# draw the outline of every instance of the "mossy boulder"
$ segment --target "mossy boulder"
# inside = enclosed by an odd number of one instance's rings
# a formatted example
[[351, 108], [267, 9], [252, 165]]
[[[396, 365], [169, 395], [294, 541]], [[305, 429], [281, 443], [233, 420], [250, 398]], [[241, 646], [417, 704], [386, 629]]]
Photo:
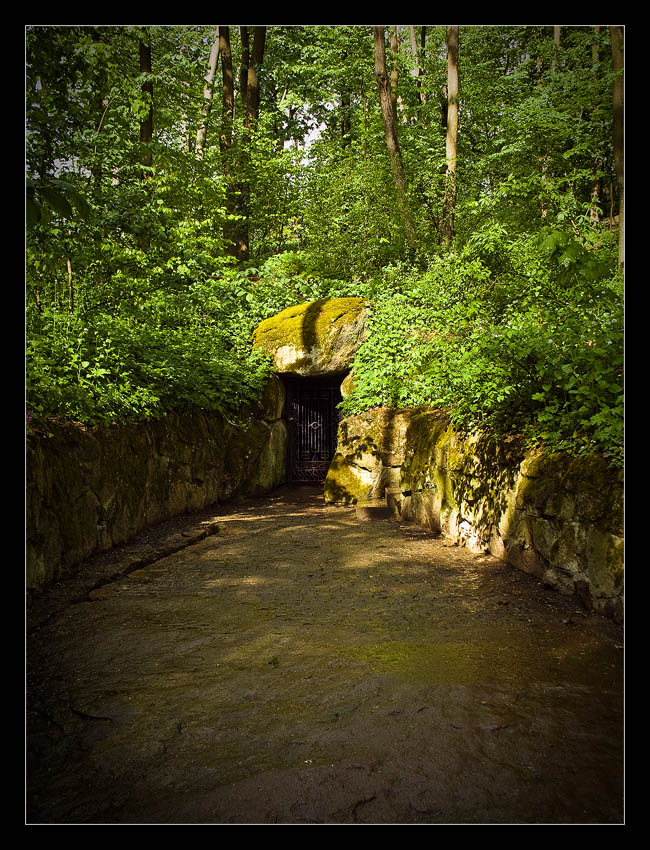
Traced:
[[375, 408], [361, 414], [348, 416], [339, 423], [338, 446], [325, 480], [325, 501], [335, 503], [354, 503], [370, 498], [383, 497], [386, 487], [399, 485], [399, 470], [404, 460], [406, 448], [406, 434], [410, 422], [416, 411], [412, 409]]
[[349, 462], [343, 453], [337, 451], [328, 470], [324, 485], [324, 498], [327, 504], [353, 504], [371, 498], [375, 489], [376, 479], [374, 472]]
[[363, 299], [351, 297], [324, 299], [291, 307], [263, 321], [253, 333], [253, 343], [255, 347], [268, 353], [273, 359], [275, 372], [305, 376], [332, 375], [343, 375], [349, 370], [358, 347], [364, 338], [367, 306]]

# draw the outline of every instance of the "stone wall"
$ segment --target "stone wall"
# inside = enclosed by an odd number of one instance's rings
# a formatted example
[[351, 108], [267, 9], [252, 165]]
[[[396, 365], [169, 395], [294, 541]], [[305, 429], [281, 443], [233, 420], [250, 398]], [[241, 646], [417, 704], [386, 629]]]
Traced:
[[71, 424], [52, 426], [50, 435], [29, 435], [27, 444], [26, 519], [27, 538], [26, 567], [28, 592], [34, 592], [67, 575], [92, 554], [131, 539], [143, 529], [174, 516], [233, 499], [267, 492], [286, 480], [286, 424], [281, 417], [285, 392], [279, 379], [273, 378], [267, 385], [262, 403], [243, 412], [244, 425], [235, 427], [219, 415], [200, 411], [190, 414], [170, 414], [159, 420], [107, 427], [87, 427]]
[[383, 408], [346, 418], [340, 423], [338, 449], [325, 484], [326, 501], [352, 503], [389, 495], [403, 519], [438, 531], [473, 550], [492, 553], [566, 594], [577, 594], [587, 607], [621, 620], [623, 605], [623, 473], [609, 468], [601, 457], [589, 456], [574, 458], [564, 455], [525, 451], [520, 441], [513, 438], [496, 441], [480, 434], [459, 436], [440, 413], [427, 408], [396, 410]]

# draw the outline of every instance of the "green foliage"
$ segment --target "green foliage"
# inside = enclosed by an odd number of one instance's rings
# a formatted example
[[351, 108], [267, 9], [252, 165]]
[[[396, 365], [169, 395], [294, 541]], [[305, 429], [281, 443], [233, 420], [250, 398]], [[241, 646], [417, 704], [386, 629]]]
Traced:
[[37, 186], [32, 180], [28, 179], [26, 185], [26, 223], [29, 228], [40, 222], [47, 223], [51, 216], [51, 210], [65, 218], [71, 219], [76, 213], [81, 219], [87, 219], [90, 215], [90, 208], [84, 197], [72, 184], [60, 179], [52, 179], [49, 185]]
[[193, 285], [181, 295], [156, 293], [117, 315], [100, 312], [81, 317], [47, 309], [31, 312], [27, 351], [27, 406], [36, 425], [55, 415], [94, 424], [161, 416], [172, 410], [188, 410], [196, 407], [218, 411], [234, 418], [240, 405], [252, 402], [258, 396], [269, 373], [269, 362], [250, 348], [247, 342], [254, 325], [245, 302], [233, 287]]
[[[559, 47], [549, 26], [460, 27], [460, 114], [454, 247], [443, 253], [440, 224], [445, 183], [445, 27], [415, 27], [416, 58], [407, 26], [399, 28], [399, 54], [387, 51], [389, 71], [398, 71], [398, 131], [418, 249], [412, 257], [390, 167], [374, 75], [372, 28], [364, 26], [269, 26], [260, 77], [260, 114], [255, 127], [247, 126], [238, 82], [232, 126], [223, 122], [219, 69], [203, 156], [197, 157], [194, 145], [202, 111], [205, 73], [215, 28], [198, 26], [39, 26], [27, 28], [26, 343], [26, 402], [34, 426], [58, 416], [90, 423], [134, 420], [198, 406], [231, 415], [257, 395], [270, 366], [251, 349], [250, 334], [258, 322], [292, 304], [330, 296], [360, 295], [373, 303], [369, 338], [354, 363], [358, 384], [343, 409], [356, 412], [378, 404], [442, 406], [458, 426], [525, 433], [530, 440], [570, 451], [601, 451], [615, 464], [622, 459], [623, 296], [616, 265], [616, 232], [599, 221], [619, 213], [612, 139], [612, 78], [608, 28], [564, 27]], [[144, 91], [138, 56], [141, 38], [151, 43], [153, 99]], [[155, 134], [147, 147], [153, 164], [145, 164], [139, 129], [152, 104]], [[248, 261], [236, 262], [230, 240], [236, 227], [249, 236]], [[239, 27], [229, 27], [236, 81], [244, 53]]]
[[458, 255], [448, 255], [424, 275], [415, 269], [402, 275], [399, 287], [387, 278], [385, 295], [377, 295], [368, 340], [361, 348], [353, 367], [359, 382], [342, 407], [347, 414], [376, 405], [407, 406], [424, 404], [445, 408], [456, 425], [464, 429], [483, 428], [498, 433], [524, 433], [530, 441], [572, 452], [598, 451], [606, 454], [614, 465], [622, 461], [623, 415], [623, 325], [622, 284], [615, 272], [615, 260], [606, 253], [591, 252], [567, 233], [546, 231], [542, 236], [500, 246], [502, 256], [494, 258], [495, 246], [490, 245], [492, 263], [500, 270], [495, 274], [475, 252], [476, 244]]

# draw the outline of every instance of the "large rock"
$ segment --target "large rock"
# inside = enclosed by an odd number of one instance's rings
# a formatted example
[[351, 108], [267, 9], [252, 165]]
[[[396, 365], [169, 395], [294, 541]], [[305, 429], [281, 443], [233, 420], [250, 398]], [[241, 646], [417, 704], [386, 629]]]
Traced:
[[405, 456], [406, 444], [405, 440], [408, 427], [416, 411], [411, 409], [376, 408], [361, 414], [348, 416], [339, 424], [337, 449], [325, 479], [324, 494], [326, 502], [340, 504], [353, 504], [367, 499], [382, 498], [386, 489], [399, 484], [399, 472]]
[[253, 344], [273, 357], [275, 372], [303, 376], [342, 375], [349, 371], [358, 346], [363, 339], [367, 308], [364, 299], [351, 297], [324, 299], [291, 307], [259, 324], [253, 335]]

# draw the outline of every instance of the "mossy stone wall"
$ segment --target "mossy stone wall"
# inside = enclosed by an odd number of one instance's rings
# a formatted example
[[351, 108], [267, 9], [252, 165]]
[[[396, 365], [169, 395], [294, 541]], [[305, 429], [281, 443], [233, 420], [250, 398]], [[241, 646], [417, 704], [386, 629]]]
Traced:
[[577, 457], [526, 451], [517, 438], [494, 439], [481, 433], [460, 435], [440, 412], [426, 408], [395, 410], [383, 408], [344, 419], [340, 424], [338, 449], [325, 484], [326, 501], [348, 504], [382, 496], [388, 488], [399, 488], [401, 518], [440, 532], [475, 551], [488, 552], [535, 576], [564, 594], [577, 594], [586, 606], [621, 620], [623, 609], [623, 473], [608, 467], [603, 458], [595, 456]]
[[243, 424], [236, 427], [217, 414], [200, 411], [189, 414], [170, 414], [162, 419], [126, 425], [91, 428], [73, 424], [53, 425], [49, 435], [29, 435], [27, 444], [26, 555], [27, 590], [31, 594], [72, 573], [89, 555], [127, 541], [143, 529], [182, 513], [189, 513], [217, 503], [266, 492], [286, 482], [286, 425], [281, 418], [284, 390], [279, 379], [272, 378], [259, 405], [242, 412]]

